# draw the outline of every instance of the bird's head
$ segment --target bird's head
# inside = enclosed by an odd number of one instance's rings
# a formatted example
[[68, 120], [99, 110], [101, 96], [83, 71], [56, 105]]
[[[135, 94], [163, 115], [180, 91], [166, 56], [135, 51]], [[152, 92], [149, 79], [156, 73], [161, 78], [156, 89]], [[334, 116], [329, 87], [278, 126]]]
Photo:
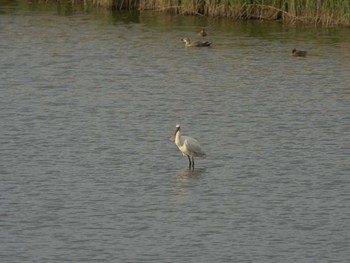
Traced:
[[181, 39], [182, 41], [186, 43], [190, 43], [190, 39], [186, 37], [186, 38]]
[[180, 131], [180, 126], [178, 123], [176, 126], [176, 130], [173, 136], [171, 136], [170, 140], [173, 141], [175, 141], [175, 138], [178, 131]]

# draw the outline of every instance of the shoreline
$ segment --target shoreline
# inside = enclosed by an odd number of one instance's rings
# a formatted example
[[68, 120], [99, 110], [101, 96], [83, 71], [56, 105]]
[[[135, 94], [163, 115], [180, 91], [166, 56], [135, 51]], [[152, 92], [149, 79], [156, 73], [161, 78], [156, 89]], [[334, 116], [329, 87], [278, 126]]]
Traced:
[[340, 26], [345, 27], [350, 27], [350, 2], [342, 0], [326, 0], [322, 1], [314, 0], [287, 0], [283, 1], [275, 0], [223, 0], [219, 1], [201, 0], [175, 0], [171, 1], [159, 0], [36, 0], [37, 3], [56, 3], [62, 5], [70, 5], [81, 6], [85, 8], [99, 8], [106, 9], [111, 11], [116, 10], [137, 10], [141, 12], [146, 12], [150, 11], [182, 16], [201, 16], [210, 18], [221, 17], [231, 18], [234, 20], [252, 20], [273, 21], [280, 22], [291, 25], [299, 24], [312, 25], [324, 27]]

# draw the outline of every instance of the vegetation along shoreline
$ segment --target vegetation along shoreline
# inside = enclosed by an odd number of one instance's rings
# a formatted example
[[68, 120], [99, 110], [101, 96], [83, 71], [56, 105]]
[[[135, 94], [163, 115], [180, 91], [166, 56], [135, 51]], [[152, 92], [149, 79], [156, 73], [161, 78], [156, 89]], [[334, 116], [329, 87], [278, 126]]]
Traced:
[[70, 4], [109, 9], [110, 10], [134, 10], [145, 11], [149, 10], [168, 13], [175, 15], [193, 15], [213, 17], [228, 17], [237, 20], [249, 20], [256, 19], [260, 20], [279, 21], [288, 24], [293, 24], [300, 23], [326, 27], [331, 26], [345, 26], [350, 27], [350, 1], [346, 0], [34, 0], [34, 2], [44, 3], [51, 2], [56, 2], [60, 4]]

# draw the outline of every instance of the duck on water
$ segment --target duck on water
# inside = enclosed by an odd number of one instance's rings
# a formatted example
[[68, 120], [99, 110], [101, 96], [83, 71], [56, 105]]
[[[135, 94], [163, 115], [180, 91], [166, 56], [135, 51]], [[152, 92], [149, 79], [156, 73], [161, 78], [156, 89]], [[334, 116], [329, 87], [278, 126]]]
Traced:
[[188, 38], [182, 38], [184, 39], [180, 39], [185, 43], [185, 47], [208, 47], [213, 43], [206, 41], [193, 41], [193, 42]]

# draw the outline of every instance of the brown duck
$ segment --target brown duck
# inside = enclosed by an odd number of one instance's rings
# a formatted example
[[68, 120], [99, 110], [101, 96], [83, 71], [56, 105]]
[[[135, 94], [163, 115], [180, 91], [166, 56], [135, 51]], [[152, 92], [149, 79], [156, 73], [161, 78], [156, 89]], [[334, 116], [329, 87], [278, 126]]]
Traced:
[[293, 49], [292, 51], [292, 55], [294, 56], [305, 57], [307, 55], [307, 51], [305, 51]]
[[198, 35], [202, 37], [208, 36], [207, 35], [207, 34], [205, 30], [203, 28], [199, 33], [198, 31]]
[[185, 47], [207, 47], [211, 45], [213, 43], [206, 41], [198, 41], [190, 42], [192, 41], [188, 38], [182, 38], [184, 39], [180, 39], [185, 43]]

